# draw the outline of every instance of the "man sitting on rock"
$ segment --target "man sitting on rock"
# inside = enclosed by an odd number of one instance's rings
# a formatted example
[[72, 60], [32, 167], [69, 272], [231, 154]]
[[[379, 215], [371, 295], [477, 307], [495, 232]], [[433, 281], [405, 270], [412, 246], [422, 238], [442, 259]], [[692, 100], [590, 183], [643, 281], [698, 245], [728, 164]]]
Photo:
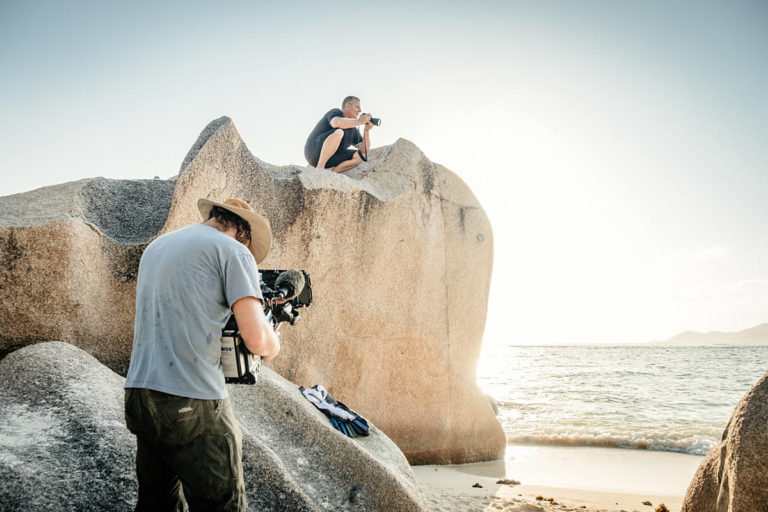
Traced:
[[[326, 113], [317, 124], [309, 136], [305, 144], [304, 155], [310, 165], [320, 169], [327, 168], [338, 173], [344, 172], [357, 166], [362, 162], [361, 153], [365, 155], [370, 148], [369, 130], [374, 126], [370, 121], [370, 114], [361, 114], [360, 99], [353, 96], [348, 96], [343, 100], [341, 109], [335, 108]], [[363, 137], [356, 127], [361, 125], [365, 125]], [[356, 149], [349, 149], [354, 145]]]
[[183, 509], [182, 491], [191, 510], [246, 511], [246, 501], [242, 465], [242, 440], [240, 428], [233, 414], [220, 363], [222, 329], [233, 311], [247, 349], [269, 362], [280, 351], [280, 344], [263, 311], [257, 263], [265, 258], [272, 244], [269, 224], [243, 201], [230, 198], [222, 204], [200, 198], [197, 206], [205, 221], [166, 234], [153, 241], [144, 251], [138, 270], [133, 348], [125, 386], [125, 418], [129, 430], [137, 436], [136, 466], [139, 488], [137, 511], [154, 510], [179, 511]]

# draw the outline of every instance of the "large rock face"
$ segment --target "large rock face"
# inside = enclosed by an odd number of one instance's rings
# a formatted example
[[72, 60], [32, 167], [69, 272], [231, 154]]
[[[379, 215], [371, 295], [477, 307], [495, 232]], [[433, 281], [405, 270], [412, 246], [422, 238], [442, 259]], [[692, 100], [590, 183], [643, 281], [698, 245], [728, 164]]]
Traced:
[[[63, 342], [46, 342], [22, 348], [0, 361], [0, 509], [11, 511], [68, 510], [129, 510], [135, 505], [138, 486], [135, 477], [135, 439], [126, 429], [123, 419], [123, 379], [83, 351]], [[250, 511], [381, 511], [421, 511], [427, 509], [405, 457], [390, 440], [373, 425], [370, 437], [350, 439], [335, 431], [325, 417], [301, 395], [297, 387], [266, 368], [255, 386], [229, 386], [234, 409], [243, 429], [243, 463]]]
[[[37, 340], [58, 339], [74, 342], [117, 371], [125, 372], [131, 345], [136, 270], [141, 251], [154, 236], [200, 221], [196, 206], [199, 196], [219, 200], [241, 197], [271, 221], [274, 239], [272, 250], [262, 268], [302, 268], [312, 275], [314, 302], [296, 326], [281, 329], [283, 350], [272, 366], [279, 374], [300, 385], [324, 384], [333, 395], [373, 421], [396, 442], [412, 463], [458, 463], [502, 457], [506, 440], [488, 402], [475, 386], [475, 369], [481, 346], [492, 263], [492, 232], [486, 215], [466, 185], [450, 171], [429, 161], [411, 142], [400, 139], [394, 145], [373, 150], [366, 165], [342, 175], [312, 168], [272, 166], [252, 157], [229, 118], [221, 118], [208, 125], [185, 159], [177, 180], [136, 182], [87, 180], [0, 199], [1, 317], [0, 350], [8, 350]], [[116, 205], [103, 207], [104, 197]]]
[[699, 467], [689, 487], [683, 502], [682, 512], [752, 512], [768, 510], [768, 373], [766, 373], [748, 393], [744, 396], [735, 409], [724, 432], [721, 442], [709, 452]]
[[174, 182], [157, 180], [110, 180], [96, 178], [43, 188], [30, 192], [0, 198], [0, 355], [31, 342], [58, 339], [74, 342], [114, 369], [125, 370], [129, 358], [132, 339], [136, 278], [140, 256], [149, 241], [164, 225], [173, 195]]

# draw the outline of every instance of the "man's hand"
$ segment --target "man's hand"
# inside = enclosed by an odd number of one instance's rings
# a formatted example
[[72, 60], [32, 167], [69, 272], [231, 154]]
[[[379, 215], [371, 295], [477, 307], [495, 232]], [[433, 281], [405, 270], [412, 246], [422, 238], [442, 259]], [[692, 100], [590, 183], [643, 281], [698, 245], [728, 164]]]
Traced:
[[365, 125], [364, 131], [367, 132], [375, 126], [374, 124], [369, 121]]
[[362, 123], [359, 124], [366, 124], [366, 130], [367, 128], [368, 130], [367, 125], [370, 124], [371, 114], [361, 114], [357, 120]]

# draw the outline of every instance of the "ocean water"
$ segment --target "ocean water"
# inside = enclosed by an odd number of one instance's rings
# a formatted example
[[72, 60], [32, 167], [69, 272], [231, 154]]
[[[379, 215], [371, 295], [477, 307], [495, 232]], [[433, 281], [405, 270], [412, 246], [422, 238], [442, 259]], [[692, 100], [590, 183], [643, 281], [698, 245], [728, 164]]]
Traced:
[[670, 347], [648, 346], [506, 346], [502, 347], [485, 347], [478, 366], [478, 384], [483, 391], [496, 399], [499, 405], [499, 417], [510, 444], [613, 447], [668, 451], [704, 455], [718, 442], [734, 408], [744, 395], [768, 369], [768, 347]]

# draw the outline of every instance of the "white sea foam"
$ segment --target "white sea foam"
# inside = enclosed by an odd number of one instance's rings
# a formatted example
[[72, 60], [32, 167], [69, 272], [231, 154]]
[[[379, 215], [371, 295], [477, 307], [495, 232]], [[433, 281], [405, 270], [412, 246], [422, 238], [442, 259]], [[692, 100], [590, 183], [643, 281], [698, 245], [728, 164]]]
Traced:
[[513, 444], [530, 444], [539, 445], [572, 446], [607, 447], [667, 451], [700, 455], [705, 454], [717, 444], [712, 439], [697, 439], [693, 438], [687, 439], [649, 438], [638, 436], [627, 437], [623, 436], [601, 435], [556, 435], [552, 436], [540, 435], [511, 436], [507, 438], [507, 442]]

